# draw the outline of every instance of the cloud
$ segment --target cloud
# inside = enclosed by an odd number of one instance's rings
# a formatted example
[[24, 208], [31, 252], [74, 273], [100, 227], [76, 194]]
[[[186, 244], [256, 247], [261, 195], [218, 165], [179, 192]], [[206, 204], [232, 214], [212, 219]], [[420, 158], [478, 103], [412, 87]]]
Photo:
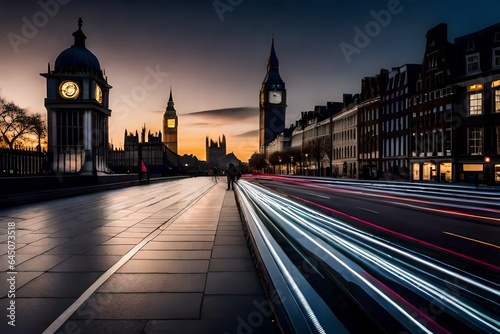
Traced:
[[258, 136], [259, 130], [255, 129], [257, 130], [253, 130], [238, 134], [233, 137], [244, 138], [258, 138]]
[[233, 108], [229, 108], [190, 112], [192, 113], [183, 114], [182, 116], [195, 116], [199, 117], [199, 116], [211, 118], [216, 118], [220, 120], [233, 121], [252, 118], [258, 116], [259, 109], [256, 107], [235, 107]]

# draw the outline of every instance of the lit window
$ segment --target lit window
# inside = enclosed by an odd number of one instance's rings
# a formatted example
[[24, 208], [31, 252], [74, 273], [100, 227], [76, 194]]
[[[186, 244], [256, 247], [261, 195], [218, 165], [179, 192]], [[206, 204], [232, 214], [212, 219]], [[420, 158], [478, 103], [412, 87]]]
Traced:
[[496, 89], [498, 90], [495, 90], [495, 112], [500, 112], [500, 90]]
[[482, 128], [477, 127], [473, 127], [468, 129], [468, 134], [469, 154], [472, 155], [481, 155], [482, 153], [482, 144], [483, 140], [482, 135]]
[[468, 85], [467, 90], [469, 92], [482, 90], [483, 89], [483, 85], [481, 84], [474, 84], [469, 86]]
[[479, 54], [477, 53], [472, 55], [467, 55], [466, 58], [467, 70], [467, 74], [471, 74], [477, 72], [479, 72], [480, 68], [480, 63]]
[[469, 115], [478, 115], [482, 114], [482, 93], [473, 93], [469, 95]]

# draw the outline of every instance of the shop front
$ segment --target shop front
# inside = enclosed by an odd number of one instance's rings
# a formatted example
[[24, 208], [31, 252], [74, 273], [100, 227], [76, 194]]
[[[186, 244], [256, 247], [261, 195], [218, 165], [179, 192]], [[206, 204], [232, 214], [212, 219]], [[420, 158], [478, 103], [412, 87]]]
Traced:
[[453, 182], [452, 171], [452, 162], [448, 160], [441, 161], [437, 161], [431, 160], [432, 161], [415, 162], [415, 161], [411, 163], [412, 172], [411, 173], [412, 177], [412, 181], [422, 181], [445, 182]]

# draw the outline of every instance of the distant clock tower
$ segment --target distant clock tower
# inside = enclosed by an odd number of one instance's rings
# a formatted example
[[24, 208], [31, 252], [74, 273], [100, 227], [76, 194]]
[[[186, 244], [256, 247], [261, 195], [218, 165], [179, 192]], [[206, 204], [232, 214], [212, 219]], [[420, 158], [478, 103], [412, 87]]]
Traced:
[[279, 72], [279, 64], [274, 47], [274, 35], [272, 38], [271, 50], [267, 65], [267, 72], [260, 91], [260, 106], [259, 129], [259, 149], [261, 153], [265, 153], [267, 145], [275, 139], [277, 135], [283, 131], [285, 127], [286, 105], [286, 94], [285, 83], [281, 78]]
[[107, 162], [108, 158], [108, 124], [111, 113], [109, 106], [109, 91], [111, 87], [104, 76], [97, 57], [85, 47], [86, 37], [81, 28], [82, 22], [81, 17], [78, 22], [78, 30], [73, 33], [74, 39], [74, 44], [60, 53], [56, 59], [52, 71], [49, 64], [47, 73], [39, 74], [46, 78], [46, 84], [47, 94], [45, 100], [45, 106], [47, 110], [49, 162], [52, 172], [61, 173], [97, 174], [99, 172], [108, 172]]
[[172, 96], [172, 88], [170, 88], [170, 94], [165, 113], [163, 119], [163, 142], [170, 150], [176, 154], [178, 154], [178, 137], [177, 133], [178, 125], [178, 117], [177, 117]]

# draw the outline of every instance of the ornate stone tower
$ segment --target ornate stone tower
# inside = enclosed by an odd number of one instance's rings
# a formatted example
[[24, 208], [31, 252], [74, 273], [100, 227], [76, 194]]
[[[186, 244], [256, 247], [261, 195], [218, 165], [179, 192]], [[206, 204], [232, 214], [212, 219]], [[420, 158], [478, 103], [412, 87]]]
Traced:
[[211, 139], [210, 140], [208, 136], [206, 138], [206, 161], [215, 164], [219, 164], [223, 160], [226, 155], [226, 140], [225, 135], [223, 135], [221, 140], [220, 136], [217, 143]]
[[170, 94], [165, 113], [163, 119], [163, 142], [170, 150], [176, 154], [178, 153], [178, 137], [177, 133], [178, 125], [178, 117], [177, 117], [172, 96], [172, 89], [170, 86]]
[[94, 174], [107, 171], [108, 147], [108, 121], [111, 114], [109, 107], [109, 91], [112, 87], [108, 84], [96, 56], [86, 48], [85, 43], [86, 37], [82, 30], [82, 22], [81, 17], [78, 22], [78, 30], [73, 33], [75, 43], [69, 48], [60, 53], [56, 59], [54, 68], [52, 71], [49, 63], [47, 73], [40, 73], [46, 80], [47, 94], [45, 100], [45, 106], [47, 110], [48, 132], [48, 149], [52, 171], [58, 173], [69, 173]]
[[259, 148], [261, 153], [265, 153], [266, 146], [275, 139], [277, 135], [283, 131], [285, 127], [286, 107], [286, 96], [285, 83], [281, 78], [279, 72], [279, 64], [274, 47], [274, 35], [272, 38], [271, 50], [267, 65], [267, 72], [260, 91], [260, 106], [259, 129]]

